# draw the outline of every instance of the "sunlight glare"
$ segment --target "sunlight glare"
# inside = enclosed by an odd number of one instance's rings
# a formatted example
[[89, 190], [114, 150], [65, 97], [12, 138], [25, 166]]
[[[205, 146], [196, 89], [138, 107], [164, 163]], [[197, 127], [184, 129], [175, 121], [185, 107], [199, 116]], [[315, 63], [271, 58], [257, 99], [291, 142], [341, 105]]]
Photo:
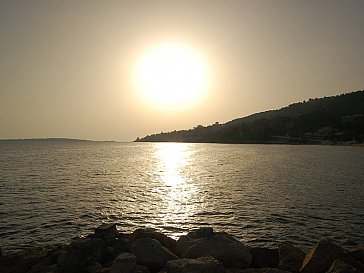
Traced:
[[174, 43], [169, 43], [165, 44], [161, 44], [151, 49], [144, 54], [140, 60], [137, 70], [137, 81], [143, 99], [155, 106], [160, 107], [174, 107], [187, 106], [196, 102], [200, 98], [207, 87], [208, 79], [207, 67], [203, 59], [198, 52], [193, 49], [183, 45]]

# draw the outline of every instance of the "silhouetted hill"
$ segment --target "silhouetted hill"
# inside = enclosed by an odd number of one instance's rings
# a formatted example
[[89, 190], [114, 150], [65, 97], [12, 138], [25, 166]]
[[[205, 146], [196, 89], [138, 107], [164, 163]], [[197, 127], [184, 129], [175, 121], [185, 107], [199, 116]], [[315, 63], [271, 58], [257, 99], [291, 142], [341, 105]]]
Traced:
[[319, 143], [328, 142], [332, 143], [339, 142], [363, 142], [364, 134], [364, 91], [358, 91], [330, 97], [310, 99], [306, 101], [295, 103], [283, 108], [254, 114], [246, 117], [236, 119], [223, 124], [216, 123], [212, 125], [206, 126], [199, 125], [193, 129], [176, 131], [151, 135], [135, 140], [142, 142], [200, 142], [223, 143]]

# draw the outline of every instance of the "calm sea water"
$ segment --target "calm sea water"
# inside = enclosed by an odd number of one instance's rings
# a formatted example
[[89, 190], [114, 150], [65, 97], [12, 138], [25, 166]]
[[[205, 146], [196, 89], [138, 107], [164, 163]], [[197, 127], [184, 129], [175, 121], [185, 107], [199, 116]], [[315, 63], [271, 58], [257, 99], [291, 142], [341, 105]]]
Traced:
[[130, 232], [139, 227], [153, 227], [176, 238], [190, 229], [202, 226], [212, 226], [219, 231], [227, 231], [249, 245], [274, 246], [279, 242], [289, 240], [304, 248], [310, 246], [322, 238], [329, 238], [344, 246], [356, 243], [364, 244], [364, 149], [356, 147], [318, 146], [190, 144], [160, 143], [132, 143], [52, 142], [17, 141], [13, 142], [0, 142], [0, 244], [5, 251], [13, 251], [43, 244], [68, 242], [72, 237], [86, 235], [103, 222], [116, 222], [121, 232]]

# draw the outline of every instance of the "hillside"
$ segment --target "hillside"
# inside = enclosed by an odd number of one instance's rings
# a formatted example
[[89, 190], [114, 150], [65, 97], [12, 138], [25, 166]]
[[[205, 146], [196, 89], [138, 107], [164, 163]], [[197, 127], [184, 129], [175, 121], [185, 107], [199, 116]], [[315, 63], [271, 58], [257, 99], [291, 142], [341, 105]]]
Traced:
[[138, 142], [198, 142], [221, 143], [324, 143], [351, 142], [362, 143], [364, 138], [364, 91], [358, 91], [335, 96], [312, 99], [303, 102], [295, 103], [283, 108], [254, 114], [249, 116], [236, 119], [223, 124], [216, 123], [208, 126], [199, 125], [193, 129], [176, 131], [151, 135], [135, 140]]

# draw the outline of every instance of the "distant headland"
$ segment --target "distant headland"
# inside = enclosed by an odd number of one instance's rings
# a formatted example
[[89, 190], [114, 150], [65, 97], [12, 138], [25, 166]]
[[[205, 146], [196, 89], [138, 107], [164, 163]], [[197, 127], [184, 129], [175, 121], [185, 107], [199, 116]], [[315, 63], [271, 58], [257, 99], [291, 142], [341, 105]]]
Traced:
[[271, 110], [250, 115], [246, 117], [238, 118], [223, 124], [217, 122], [211, 125], [207, 126], [198, 125], [192, 129], [175, 131], [150, 135], [141, 138], [137, 138], [134, 142], [178, 142], [201, 143], [230, 143], [263, 144], [273, 143], [284, 144], [362, 144], [364, 141], [364, 91], [362, 90], [329, 97], [317, 98], [292, 104], [286, 107], [276, 110]]

